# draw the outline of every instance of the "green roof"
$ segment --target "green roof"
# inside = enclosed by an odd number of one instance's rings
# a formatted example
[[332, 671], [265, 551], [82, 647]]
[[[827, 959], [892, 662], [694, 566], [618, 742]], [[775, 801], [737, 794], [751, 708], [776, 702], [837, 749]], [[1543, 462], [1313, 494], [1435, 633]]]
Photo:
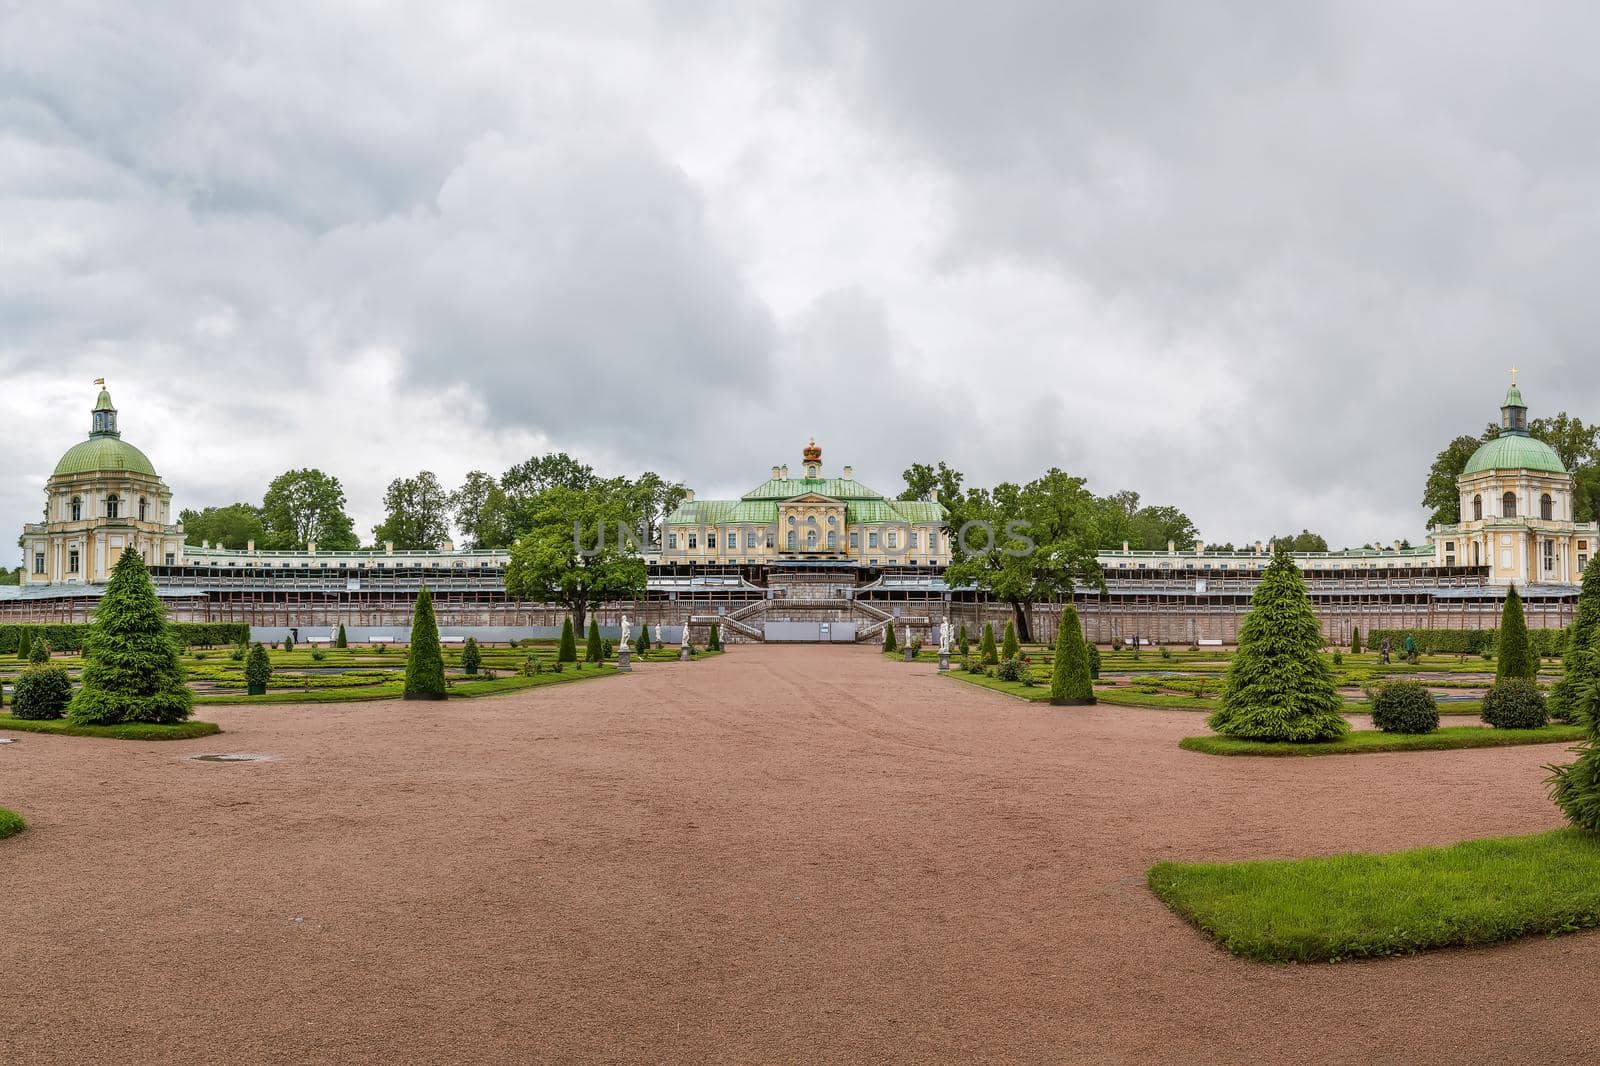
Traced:
[[52, 476], [72, 475], [108, 471], [123, 471], [155, 476], [156, 472], [150, 461], [139, 449], [117, 437], [106, 435], [96, 435], [70, 448], [62, 457], [56, 466]]
[[854, 479], [812, 478], [771, 478], [744, 495], [740, 500], [697, 500], [683, 503], [664, 520], [669, 525], [773, 524], [777, 521], [779, 501], [816, 493], [845, 503], [847, 523], [928, 523], [944, 521], [944, 506], [935, 501], [892, 501]]
[[115, 410], [110, 396], [108, 390], [102, 388], [98, 396], [93, 411], [111, 410]]
[[[1555, 473], [1567, 473], [1558, 455], [1551, 446], [1535, 438], [1519, 433], [1508, 433], [1484, 443], [1470, 458], [1463, 472], [1463, 476], [1489, 471], [1510, 470], [1524, 470]], [[1508, 407], [1512, 397], [1508, 395]]]

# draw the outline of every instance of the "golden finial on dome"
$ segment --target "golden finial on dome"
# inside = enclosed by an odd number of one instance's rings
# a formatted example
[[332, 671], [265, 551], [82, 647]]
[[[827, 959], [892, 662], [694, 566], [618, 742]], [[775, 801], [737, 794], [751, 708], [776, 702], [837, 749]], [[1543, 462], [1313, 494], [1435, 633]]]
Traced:
[[822, 454], [821, 448], [817, 445], [813, 435], [810, 439], [808, 444], [803, 450], [803, 460], [808, 463], [816, 463], [820, 462]]

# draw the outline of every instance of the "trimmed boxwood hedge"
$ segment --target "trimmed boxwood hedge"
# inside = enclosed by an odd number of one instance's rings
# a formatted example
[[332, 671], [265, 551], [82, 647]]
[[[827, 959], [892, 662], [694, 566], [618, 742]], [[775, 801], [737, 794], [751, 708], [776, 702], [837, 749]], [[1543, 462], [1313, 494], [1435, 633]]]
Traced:
[[[1414, 640], [1418, 651], [1425, 654], [1455, 654], [1478, 655], [1495, 652], [1497, 630], [1471, 629], [1373, 629], [1362, 637], [1368, 652], [1375, 650], [1387, 637], [1396, 655], [1400, 652], [1408, 635]], [[1533, 653], [1542, 658], [1558, 657], [1564, 648], [1566, 629], [1532, 629], [1527, 632]]]
[[1439, 725], [1439, 714], [1435, 698], [1425, 685], [1417, 682], [1401, 681], [1383, 686], [1373, 698], [1372, 720], [1377, 729], [1387, 733], [1424, 734], [1433, 732]]
[[[17, 654], [23, 629], [30, 630], [33, 640], [44, 639], [55, 652], [77, 653], [82, 650], [84, 637], [90, 627], [86, 624], [51, 623], [47, 624], [0, 624], [0, 654]], [[180, 623], [168, 623], [169, 634], [182, 646], [228, 646], [241, 644], [248, 640], [249, 626], [244, 623]]]
[[1547, 709], [1544, 697], [1534, 682], [1523, 678], [1512, 678], [1498, 682], [1490, 688], [1483, 702], [1482, 720], [1497, 728], [1510, 729], [1543, 728], [1547, 723]]

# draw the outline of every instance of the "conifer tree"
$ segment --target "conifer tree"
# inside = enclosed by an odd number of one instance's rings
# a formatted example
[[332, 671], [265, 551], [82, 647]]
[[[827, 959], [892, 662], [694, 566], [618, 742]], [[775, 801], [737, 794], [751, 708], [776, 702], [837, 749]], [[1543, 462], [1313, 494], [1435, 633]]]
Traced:
[[46, 640], [41, 637], [32, 643], [29, 653], [29, 662], [33, 665], [43, 665], [49, 663], [53, 649]]
[[[1577, 611], [1563, 661], [1565, 687], [1562, 712], [1584, 725], [1586, 737], [1575, 750], [1577, 761], [1563, 766], [1546, 766], [1553, 774], [1548, 780], [1552, 798], [1572, 825], [1592, 833], [1600, 833], [1600, 676], [1600, 594], [1599, 563], [1591, 563], [1586, 569]], [[1587, 644], [1575, 648], [1573, 639], [1582, 633], [1587, 635]]]
[[348, 647], [347, 635], [345, 626], [342, 622], [339, 624], [334, 644], [334, 648], [344, 649]]
[[30, 656], [32, 638], [30, 626], [22, 626], [19, 631], [18, 644], [18, 659], [24, 661], [28, 661]]
[[84, 640], [81, 682], [67, 715], [76, 724], [115, 724], [127, 722], [177, 723], [191, 716], [192, 694], [185, 684], [177, 645], [168, 631], [163, 607], [143, 562], [130, 547], [118, 559]]
[[897, 645], [893, 623], [889, 622], [884, 625], [883, 634], [882, 650], [886, 653], [891, 653], [897, 650]]
[[481, 662], [480, 648], [474, 637], [469, 636], [466, 640], [463, 649], [461, 660], [464, 674], [471, 676], [478, 674]]
[[1362, 650], [1361, 636], [1359, 627], [1354, 627], [1352, 630], [1351, 650], [1352, 654], [1360, 654]]
[[1562, 658], [1562, 675], [1551, 689], [1548, 702], [1552, 717], [1562, 721], [1576, 721], [1582, 692], [1600, 683], [1600, 658], [1597, 654], [1596, 636], [1600, 634], [1600, 564], [1590, 564], [1585, 570], [1575, 616], [1564, 639]]
[[1020, 645], [1018, 640], [1014, 621], [1008, 620], [1005, 627], [1002, 648], [1002, 658], [1007, 660], [1017, 658], [1020, 653]]
[[587, 637], [585, 653], [585, 661], [592, 663], [599, 663], [604, 657], [602, 639], [600, 633], [597, 617], [591, 616]]
[[708, 649], [712, 651], [721, 651], [722, 647], [720, 636], [720, 631], [718, 623], [713, 622], [711, 626], [708, 641]]
[[441, 700], [447, 697], [442, 656], [430, 589], [425, 585], [420, 589], [415, 605], [405, 675], [404, 698], [408, 700]]
[[1537, 676], [1538, 660], [1532, 653], [1521, 599], [1513, 584], [1508, 590], [1503, 609], [1497, 641], [1497, 661], [1496, 682], [1512, 679], [1532, 680]]
[[1349, 732], [1331, 669], [1321, 658], [1322, 635], [1299, 570], [1286, 550], [1279, 549], [1263, 574], [1239, 632], [1239, 645], [1227, 670], [1220, 706], [1207, 722], [1218, 733], [1239, 738], [1268, 741], [1307, 742], [1335, 740]]
[[264, 692], [272, 673], [269, 655], [263, 644], [257, 641], [248, 653], [244, 673], [249, 691], [259, 689]]
[[1073, 704], [1091, 704], [1096, 702], [1093, 692], [1089, 658], [1089, 647], [1084, 639], [1078, 614], [1070, 602], [1063, 609], [1057, 632], [1051, 686], [1051, 703], [1056, 705]]
[[966, 625], [963, 621], [959, 626], [958, 631], [958, 636], [956, 641], [960, 656], [964, 658], [969, 655], [970, 651], [969, 639]]
[[979, 652], [981, 662], [986, 665], [994, 665], [998, 663], [999, 659], [994, 637], [993, 626], [991, 622], [985, 622], [980, 642]]
[[577, 654], [574, 629], [572, 619], [569, 615], [564, 622], [557, 655], [557, 662], [577, 662]]

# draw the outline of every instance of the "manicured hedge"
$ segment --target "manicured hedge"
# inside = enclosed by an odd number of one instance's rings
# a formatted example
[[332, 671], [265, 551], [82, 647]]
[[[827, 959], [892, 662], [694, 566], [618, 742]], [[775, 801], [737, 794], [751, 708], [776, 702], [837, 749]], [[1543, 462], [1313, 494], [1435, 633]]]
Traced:
[[[33, 625], [13, 624], [0, 624], [0, 654], [17, 654], [22, 630], [30, 630], [34, 639], [43, 638], [54, 651], [75, 653], [82, 650], [83, 639], [89, 628], [87, 624], [50, 623]], [[249, 626], [244, 623], [169, 623], [169, 630], [176, 641], [183, 646], [222, 646], [237, 645], [248, 640]]]
[[[1405, 640], [1408, 635], [1415, 640], [1418, 652], [1426, 654], [1456, 654], [1477, 655], [1495, 652], [1497, 630], [1469, 629], [1373, 629], [1363, 637], [1368, 652], [1376, 650], [1385, 638], [1389, 638], [1395, 657], [1402, 654]], [[1561, 655], [1566, 630], [1562, 629], [1531, 629], [1528, 633], [1530, 644], [1535, 654], [1541, 657], [1553, 657]]]

